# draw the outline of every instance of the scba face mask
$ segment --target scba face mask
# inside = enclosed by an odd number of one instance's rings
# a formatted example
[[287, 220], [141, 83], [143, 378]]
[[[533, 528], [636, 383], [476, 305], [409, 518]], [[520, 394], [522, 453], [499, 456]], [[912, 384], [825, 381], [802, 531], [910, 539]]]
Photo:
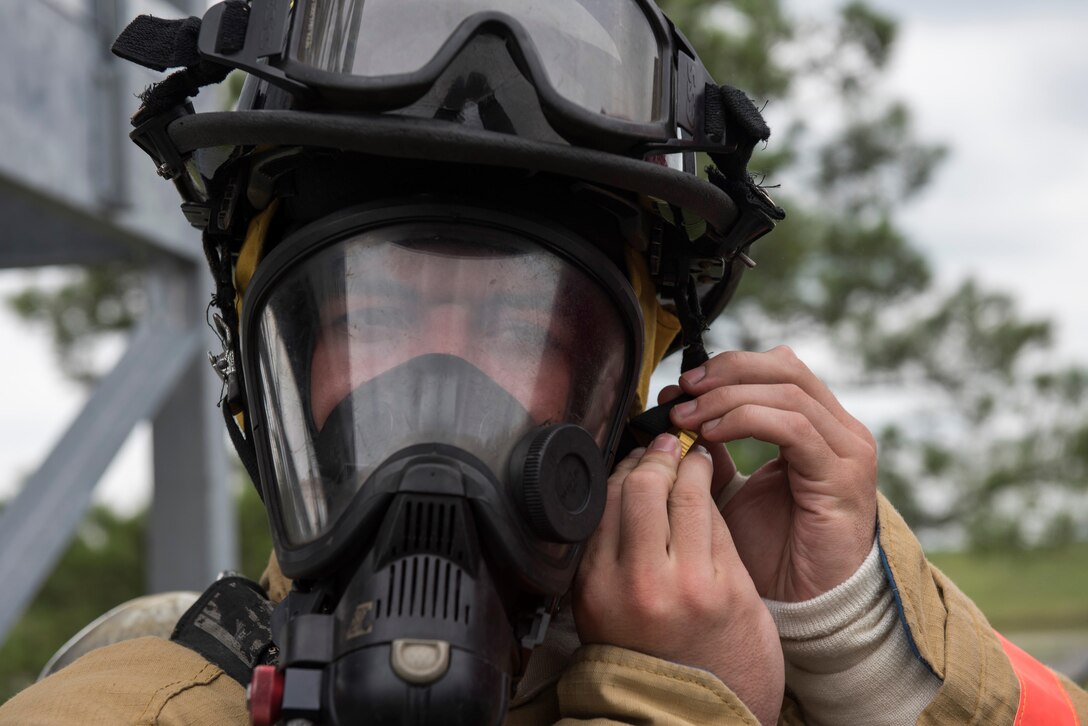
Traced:
[[273, 620], [284, 681], [283, 715], [328, 723], [500, 723], [525, 652], [541, 640], [556, 602], [570, 587], [584, 543], [603, 512], [606, 471], [633, 394], [641, 354], [640, 317], [631, 288], [610, 260], [586, 241], [557, 228], [486, 210], [444, 205], [396, 205], [341, 213], [289, 235], [262, 263], [245, 296], [242, 349], [262, 482], [281, 568], [297, 584]]

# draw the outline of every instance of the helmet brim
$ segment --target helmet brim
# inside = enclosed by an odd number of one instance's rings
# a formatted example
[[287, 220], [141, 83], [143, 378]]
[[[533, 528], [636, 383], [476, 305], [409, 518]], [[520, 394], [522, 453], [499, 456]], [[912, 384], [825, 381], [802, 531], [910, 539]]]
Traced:
[[584, 148], [537, 141], [441, 121], [400, 116], [320, 113], [294, 110], [257, 110], [249, 111], [209, 112], [180, 117], [169, 125], [168, 134], [182, 155], [203, 148], [222, 146], [274, 145], [322, 147], [388, 157], [483, 166], [516, 168], [558, 174], [652, 197], [675, 205], [704, 219], [716, 232], [724, 234], [735, 224], [740, 212], [730, 196], [704, 179], [651, 162]]

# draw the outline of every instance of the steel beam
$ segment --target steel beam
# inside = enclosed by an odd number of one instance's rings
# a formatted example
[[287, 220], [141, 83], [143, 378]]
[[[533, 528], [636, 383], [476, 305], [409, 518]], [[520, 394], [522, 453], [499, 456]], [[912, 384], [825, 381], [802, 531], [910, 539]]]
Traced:
[[0, 515], [0, 582], [5, 583], [5, 596], [0, 599], [0, 641], [29, 602], [62, 553], [90, 503], [94, 487], [136, 423], [151, 416], [166, 399], [201, 348], [202, 334], [198, 330], [177, 331], [147, 322], [132, 336], [128, 349], [113, 370], [103, 378], [84, 407], [45, 460]]
[[223, 453], [224, 439], [222, 420], [214, 405], [221, 384], [204, 358], [193, 359], [152, 423], [153, 433], [154, 490], [148, 520], [148, 588], [151, 593], [175, 590], [204, 590], [218, 572], [235, 568], [238, 562], [234, 522], [235, 502]]
[[142, 240], [120, 236], [116, 227], [97, 216], [88, 216], [48, 195], [37, 193], [16, 184], [0, 175], [0, 219], [4, 220], [0, 234], [0, 269], [34, 267], [52, 265], [89, 265], [120, 261], [137, 261], [150, 255], [153, 249]]
[[[151, 275], [148, 310], [119, 363], [106, 375], [50, 454], [0, 515], [0, 580], [6, 588], [0, 603], [0, 642], [53, 567], [90, 504], [94, 487], [137, 421], [152, 419], [156, 482], [149, 540], [153, 587], [203, 587], [216, 571], [235, 563], [233, 501], [227, 481], [221, 422], [214, 407], [219, 389], [203, 359], [210, 336], [202, 317], [209, 286], [199, 236], [182, 218], [173, 186], [155, 177], [151, 160], [127, 140], [128, 118], [138, 104], [133, 93], [164, 76], [112, 58], [107, 49], [122, 25], [140, 12], [168, 18], [203, 13], [204, 0], [29, 0], [0, 4], [0, 118], [0, 220], [0, 269], [52, 265], [88, 265], [122, 260], [139, 264]], [[222, 103], [211, 89], [196, 99], [197, 106]]]
[[[139, 105], [133, 93], [164, 76], [112, 57], [107, 50], [120, 25], [140, 11], [167, 17], [181, 15], [174, 6], [141, 0], [126, 3], [123, 15], [117, 11], [117, 0], [64, 4], [28, 0], [0, 5], [0, 114], [0, 137], [4, 146], [0, 158], [0, 197], [13, 194], [4, 211], [15, 214], [20, 227], [12, 227], [8, 216], [0, 230], [0, 250], [14, 244], [26, 247], [45, 238], [43, 233], [34, 234], [35, 224], [62, 230], [46, 248], [54, 248], [65, 239], [100, 236], [108, 228], [121, 240], [141, 240], [141, 247], [196, 264], [204, 264], [198, 233], [188, 225], [178, 209], [179, 197], [171, 184], [155, 176], [153, 161], [126, 138], [131, 128], [127, 120]], [[218, 100], [211, 90], [199, 100], [209, 104]]]
[[[152, 420], [154, 487], [149, 516], [148, 545], [148, 581], [151, 592], [174, 590], [204, 590], [218, 572], [236, 567], [237, 558], [234, 524], [235, 504], [224, 455], [224, 432], [221, 416], [215, 406], [222, 388], [205, 355], [191, 356], [179, 380]], [[204, 323], [201, 296], [205, 275], [166, 275], [159, 273], [149, 279], [148, 296], [177, 328], [195, 327], [203, 332], [205, 341], [211, 337]]]

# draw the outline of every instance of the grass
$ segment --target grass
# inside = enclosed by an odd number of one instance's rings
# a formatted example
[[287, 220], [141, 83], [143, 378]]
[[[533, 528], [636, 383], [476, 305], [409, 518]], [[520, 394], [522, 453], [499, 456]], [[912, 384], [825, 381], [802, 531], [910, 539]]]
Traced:
[[929, 553], [929, 559], [977, 604], [997, 631], [1088, 629], [1088, 543], [1079, 543], [1058, 549], [985, 554], [977, 553]]

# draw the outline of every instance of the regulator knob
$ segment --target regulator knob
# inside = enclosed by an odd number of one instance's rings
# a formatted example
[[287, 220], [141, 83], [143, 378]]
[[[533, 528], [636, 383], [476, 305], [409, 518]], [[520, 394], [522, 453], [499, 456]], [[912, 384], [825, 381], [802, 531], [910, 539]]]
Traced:
[[520, 485], [517, 489], [524, 514], [537, 534], [547, 540], [556, 542], [577, 543], [585, 541], [595, 530], [603, 513], [606, 499], [607, 477], [602, 453], [590, 434], [585, 429], [573, 424], [559, 424], [540, 428], [528, 435], [517, 448], [517, 452], [524, 451], [523, 458], [515, 456], [513, 461], [523, 460], [520, 475]]

